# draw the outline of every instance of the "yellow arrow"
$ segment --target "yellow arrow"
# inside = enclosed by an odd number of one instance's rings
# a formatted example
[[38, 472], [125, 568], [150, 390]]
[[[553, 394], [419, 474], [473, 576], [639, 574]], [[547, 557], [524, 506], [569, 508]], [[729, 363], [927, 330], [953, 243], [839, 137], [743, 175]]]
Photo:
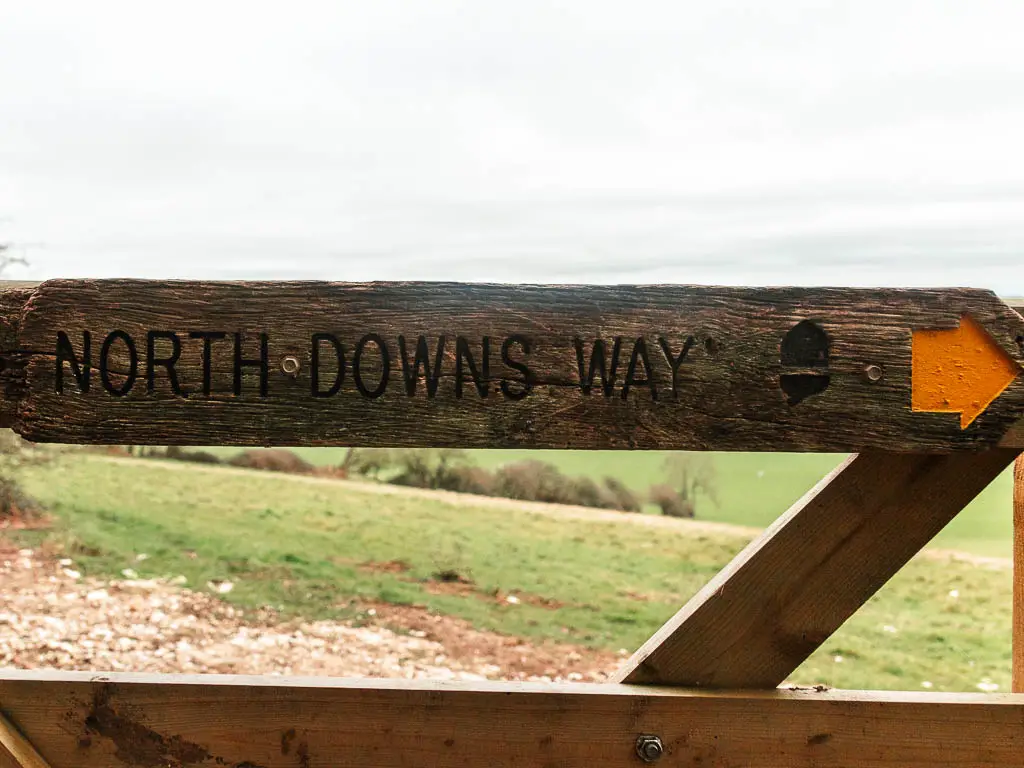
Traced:
[[1021, 371], [1021, 367], [995, 341], [984, 327], [967, 315], [963, 315], [957, 329], [914, 331], [912, 335], [912, 411], [961, 413], [961, 429], [965, 429], [1011, 384]]

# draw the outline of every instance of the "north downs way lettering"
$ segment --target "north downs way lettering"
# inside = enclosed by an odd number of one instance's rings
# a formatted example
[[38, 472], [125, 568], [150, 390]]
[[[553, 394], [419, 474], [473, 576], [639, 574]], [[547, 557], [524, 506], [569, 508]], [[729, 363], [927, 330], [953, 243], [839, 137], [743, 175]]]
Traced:
[[[139, 340], [121, 329], [106, 332], [96, 352], [91, 331], [81, 331], [77, 344], [65, 330], [56, 331], [54, 390], [63, 395], [70, 384], [76, 393], [87, 393], [94, 384], [94, 367], [103, 390], [113, 397], [130, 396], [137, 385], [150, 395], [162, 389], [179, 397], [208, 397], [218, 394], [270, 396], [271, 363], [268, 333], [148, 330]], [[392, 385], [409, 397], [419, 394], [434, 399], [443, 380], [453, 382], [453, 397], [460, 400], [467, 392], [486, 399], [492, 388], [508, 400], [518, 401], [530, 394], [534, 377], [528, 363], [532, 345], [529, 334], [518, 333], [493, 342], [489, 335], [476, 339], [397, 335], [392, 341], [377, 333], [366, 333], [351, 343], [330, 332], [315, 332], [307, 345], [309, 396], [316, 398], [336, 397], [346, 385], [368, 400], [384, 396]], [[626, 400], [634, 389], [645, 387], [651, 400], [659, 400], [658, 378], [667, 378], [672, 384], [660, 396], [679, 399], [680, 370], [696, 340], [692, 335], [676, 342], [659, 335], [653, 359], [645, 337], [584, 340], [575, 336], [563, 346], [574, 351], [579, 389], [585, 396], [595, 391], [607, 397], [618, 396]], [[218, 361], [229, 366], [223, 378], [231, 380], [230, 390], [214, 393], [215, 341], [229, 346], [232, 353]], [[242, 384], [250, 368], [257, 383], [249, 393]], [[294, 378], [302, 371], [301, 361], [284, 371]], [[663, 365], [668, 374], [657, 378], [651, 372]], [[189, 356], [198, 356], [199, 366], [186, 365]], [[187, 381], [188, 373], [201, 373], [200, 380]], [[282, 386], [282, 392], [294, 393], [294, 388]]]
[[357, 284], [294, 282], [231, 283], [85, 280], [6, 288], [0, 298], [2, 421], [36, 441], [160, 444], [419, 446], [837, 451], [872, 449], [929, 452], [1024, 446], [1024, 386], [1020, 382], [1024, 325], [1019, 315], [990, 292], [971, 290], [748, 289], [683, 286], [514, 286], [431, 283]]

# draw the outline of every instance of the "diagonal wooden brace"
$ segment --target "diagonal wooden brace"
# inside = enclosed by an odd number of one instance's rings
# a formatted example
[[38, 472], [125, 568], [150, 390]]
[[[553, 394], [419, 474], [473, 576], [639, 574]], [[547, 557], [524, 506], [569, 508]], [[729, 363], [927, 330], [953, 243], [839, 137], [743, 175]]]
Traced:
[[851, 456], [755, 540], [633, 655], [616, 677], [620, 682], [710, 688], [774, 688], [780, 684], [1004, 469], [1013, 462], [1018, 450], [995, 449], [974, 454], [934, 455], [869, 453]]
[[0, 714], [0, 768], [51, 768], [33, 746], [1, 712]]

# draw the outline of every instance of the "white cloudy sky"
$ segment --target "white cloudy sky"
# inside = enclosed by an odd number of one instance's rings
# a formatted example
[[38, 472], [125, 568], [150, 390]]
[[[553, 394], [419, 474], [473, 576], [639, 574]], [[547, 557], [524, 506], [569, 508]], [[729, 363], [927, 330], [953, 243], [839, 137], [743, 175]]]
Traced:
[[0, 236], [32, 260], [16, 277], [91, 276], [638, 282], [971, 285], [1024, 295], [1024, 3], [951, 0], [576, 2], [248, 2], [109, 3], [93, 1], [0, 3]]

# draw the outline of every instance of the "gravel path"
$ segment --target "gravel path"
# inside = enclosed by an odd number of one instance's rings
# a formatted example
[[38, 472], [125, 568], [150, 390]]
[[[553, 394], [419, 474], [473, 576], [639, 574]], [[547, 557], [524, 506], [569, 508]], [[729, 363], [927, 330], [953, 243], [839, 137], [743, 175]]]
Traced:
[[474, 630], [465, 622], [416, 609], [387, 606], [368, 607], [364, 627], [337, 622], [278, 622], [273, 614], [248, 615], [210, 595], [192, 591], [170, 581], [131, 579], [104, 581], [83, 577], [69, 559], [53, 560], [28, 549], [13, 549], [0, 538], [0, 579], [4, 585], [0, 605], [0, 667], [39, 668], [84, 671], [124, 671], [166, 673], [264, 674], [474, 680], [493, 679], [602, 681], [618, 666], [622, 655], [590, 652], [576, 647], [551, 644], [530, 645], [515, 638]]

